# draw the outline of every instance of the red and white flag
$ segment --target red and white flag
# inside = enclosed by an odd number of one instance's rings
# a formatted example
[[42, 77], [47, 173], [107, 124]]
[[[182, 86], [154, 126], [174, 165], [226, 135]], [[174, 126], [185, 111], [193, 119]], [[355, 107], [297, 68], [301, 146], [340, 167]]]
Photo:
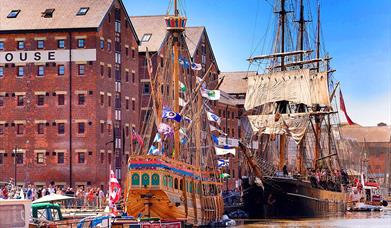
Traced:
[[144, 145], [143, 139], [141, 135], [139, 135], [133, 128], [132, 131], [132, 142], [136, 141], [142, 148]]
[[121, 194], [121, 187], [113, 171], [114, 170], [110, 170], [109, 195], [109, 204], [112, 209], [117, 201], [118, 202], [120, 198]]
[[353, 125], [356, 124], [352, 121], [347, 113], [345, 103], [343, 97], [341, 89], [340, 92], [340, 109], [344, 112], [345, 116], [346, 119], [349, 125]]

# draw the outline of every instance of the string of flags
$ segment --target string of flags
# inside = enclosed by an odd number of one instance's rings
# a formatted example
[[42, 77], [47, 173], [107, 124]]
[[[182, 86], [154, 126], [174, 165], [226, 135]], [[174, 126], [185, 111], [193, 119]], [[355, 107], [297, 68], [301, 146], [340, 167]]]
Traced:
[[221, 121], [220, 117], [211, 112], [207, 111], [206, 114], [207, 112], [207, 118], [209, 121], [216, 122], [219, 126], [221, 122]]
[[133, 143], [136, 142], [142, 147], [144, 146], [143, 138], [133, 129], [132, 130], [132, 141]]
[[227, 159], [218, 159], [217, 163], [218, 161], [218, 168], [229, 166], [229, 160]]
[[213, 100], [211, 101], [218, 100], [220, 99], [220, 90], [215, 90], [201, 89], [201, 96], [208, 99], [209, 100]]
[[195, 71], [199, 71], [202, 70], [202, 65], [197, 63], [191, 62], [186, 58], [181, 56], [180, 56], [178, 60], [179, 60], [179, 64], [183, 66], [186, 69], [190, 68]]
[[162, 118], [164, 119], [168, 119], [175, 120], [177, 122], [181, 122], [182, 118], [182, 116], [180, 114], [173, 111], [167, 107], [166, 107], [164, 108], [163, 109]]

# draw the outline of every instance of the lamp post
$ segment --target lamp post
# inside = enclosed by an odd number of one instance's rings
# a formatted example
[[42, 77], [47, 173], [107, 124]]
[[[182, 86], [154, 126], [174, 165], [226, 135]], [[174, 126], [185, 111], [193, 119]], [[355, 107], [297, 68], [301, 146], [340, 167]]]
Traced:
[[17, 185], [17, 157], [18, 147], [15, 145], [13, 153], [14, 155], [14, 184], [16, 188]]

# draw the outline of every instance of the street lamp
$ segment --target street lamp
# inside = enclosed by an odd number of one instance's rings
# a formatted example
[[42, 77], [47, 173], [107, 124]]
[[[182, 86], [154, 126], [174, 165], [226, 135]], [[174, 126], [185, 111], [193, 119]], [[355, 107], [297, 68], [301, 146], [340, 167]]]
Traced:
[[18, 147], [15, 145], [13, 152], [14, 158], [14, 184], [16, 188], [17, 185], [17, 159]]

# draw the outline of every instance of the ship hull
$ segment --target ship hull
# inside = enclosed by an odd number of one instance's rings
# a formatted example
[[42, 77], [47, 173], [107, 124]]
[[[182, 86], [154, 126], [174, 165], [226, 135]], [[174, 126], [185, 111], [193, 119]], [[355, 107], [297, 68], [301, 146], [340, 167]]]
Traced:
[[295, 179], [279, 177], [264, 177], [264, 189], [255, 185], [246, 187], [250, 187], [247, 193], [243, 196], [244, 208], [251, 218], [267, 218], [314, 217], [323, 216], [346, 211], [347, 194], [345, 193], [325, 190], [312, 187], [309, 182], [302, 181]]

